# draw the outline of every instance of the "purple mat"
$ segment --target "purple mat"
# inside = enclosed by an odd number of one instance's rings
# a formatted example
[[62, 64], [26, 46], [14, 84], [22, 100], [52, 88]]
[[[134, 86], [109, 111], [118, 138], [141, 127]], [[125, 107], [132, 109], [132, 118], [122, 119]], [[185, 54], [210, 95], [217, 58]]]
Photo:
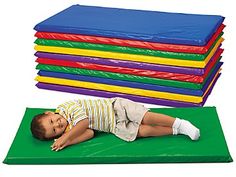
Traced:
[[37, 87], [43, 89], [59, 91], [73, 93], [87, 95], [95, 96], [100, 97], [105, 97], [109, 98], [114, 97], [121, 97], [129, 99], [134, 101], [151, 104], [167, 106], [176, 107], [191, 107], [202, 106], [205, 104], [206, 100], [210, 94], [216, 82], [220, 76], [222, 74], [218, 74], [217, 78], [216, 78], [211, 87], [205, 96], [202, 103], [197, 104], [193, 103], [184, 102], [169, 100], [153, 98], [148, 97], [138, 96], [126, 94], [110, 92], [103, 91], [97, 90], [93, 90], [76, 87], [74, 87], [59, 85], [52, 84], [40, 83], [40, 82], [36, 84]]
[[98, 64], [104, 65], [115, 66], [132, 68], [141, 69], [151, 70], [158, 71], [169, 72], [185, 74], [202, 75], [205, 73], [205, 68], [207, 68], [209, 64], [214, 58], [214, 57], [219, 49], [218, 47], [218, 49], [210, 60], [207, 64], [206, 67], [202, 69], [198, 68], [180, 67], [164, 65], [161, 65], [146, 63], [121, 60], [106, 59], [91, 57], [78, 56], [74, 55], [58, 54], [51, 53], [37, 52], [36, 51], [35, 56], [42, 58], [56, 59], [61, 60], [73, 61]]

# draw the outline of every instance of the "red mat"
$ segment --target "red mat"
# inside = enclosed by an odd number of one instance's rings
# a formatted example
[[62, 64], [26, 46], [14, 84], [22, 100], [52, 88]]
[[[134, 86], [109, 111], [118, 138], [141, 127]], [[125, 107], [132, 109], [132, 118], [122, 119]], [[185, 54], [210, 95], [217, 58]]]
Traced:
[[126, 46], [139, 48], [143, 48], [155, 50], [167, 51], [174, 52], [191, 53], [202, 54], [206, 53], [220, 34], [223, 30], [225, 26], [226, 25], [222, 24], [221, 25], [213, 35], [211, 39], [208, 42], [206, 46], [200, 46], [182, 45], [170, 44], [158, 43], [148, 42], [133, 40], [127, 40], [115, 38], [101, 37], [84, 35], [70, 34], [63, 33], [43, 32], [36, 32], [35, 37], [39, 38], [50, 39], [64, 40], [73, 41], [85, 42], [103, 44], [107, 44], [121, 46]]
[[102, 71], [119, 73], [126, 74], [142, 76], [158, 78], [165, 79], [183, 81], [197, 83], [202, 83], [206, 78], [222, 53], [223, 49], [220, 49], [215, 56], [215, 57], [212, 61], [208, 66], [204, 75], [199, 76], [197, 75], [181, 74], [177, 73], [165, 72], [161, 72], [149, 70], [136, 69], [132, 68], [119, 67], [103, 65], [88, 63], [70, 61], [53, 59], [39, 58], [37, 58], [36, 62], [43, 64], [71, 67], [84, 69], [97, 70]]

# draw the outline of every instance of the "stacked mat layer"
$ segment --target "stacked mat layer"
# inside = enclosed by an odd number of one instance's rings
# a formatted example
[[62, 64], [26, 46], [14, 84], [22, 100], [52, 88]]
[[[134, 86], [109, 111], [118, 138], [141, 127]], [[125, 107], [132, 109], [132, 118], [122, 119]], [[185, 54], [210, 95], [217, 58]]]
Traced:
[[164, 105], [176, 107], [203, 106], [207, 99], [220, 75], [220, 72], [223, 62], [220, 61], [223, 50], [221, 46], [224, 39], [222, 38], [224, 26], [223, 21], [225, 17], [213, 15], [203, 15], [187, 14], [121, 9], [97, 7], [74, 5], [36, 25], [35, 27], [37, 40], [35, 42], [37, 68], [39, 71], [36, 79], [38, 88], [68, 92], [103, 97], [114, 97], [118, 96], [145, 103]]

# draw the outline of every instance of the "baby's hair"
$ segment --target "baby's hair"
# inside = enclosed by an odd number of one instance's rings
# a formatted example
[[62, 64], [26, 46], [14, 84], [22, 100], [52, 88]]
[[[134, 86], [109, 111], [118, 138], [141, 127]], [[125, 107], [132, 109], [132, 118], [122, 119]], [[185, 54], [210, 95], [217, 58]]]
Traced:
[[45, 137], [45, 133], [46, 131], [41, 122], [41, 120], [47, 115], [44, 113], [40, 114], [39, 114], [33, 117], [35, 118], [32, 119], [31, 126], [31, 132], [34, 137], [40, 140], [49, 140], [49, 139]]

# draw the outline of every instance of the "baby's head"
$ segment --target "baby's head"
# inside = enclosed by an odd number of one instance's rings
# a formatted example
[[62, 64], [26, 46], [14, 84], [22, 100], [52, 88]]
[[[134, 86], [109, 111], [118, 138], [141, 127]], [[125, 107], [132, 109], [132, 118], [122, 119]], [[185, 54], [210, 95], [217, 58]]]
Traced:
[[62, 135], [64, 132], [68, 124], [65, 118], [62, 116], [53, 112], [47, 111], [47, 112], [40, 114], [36, 115], [32, 120], [31, 125], [31, 131], [33, 136], [38, 139], [43, 140], [50, 140], [58, 137]]

